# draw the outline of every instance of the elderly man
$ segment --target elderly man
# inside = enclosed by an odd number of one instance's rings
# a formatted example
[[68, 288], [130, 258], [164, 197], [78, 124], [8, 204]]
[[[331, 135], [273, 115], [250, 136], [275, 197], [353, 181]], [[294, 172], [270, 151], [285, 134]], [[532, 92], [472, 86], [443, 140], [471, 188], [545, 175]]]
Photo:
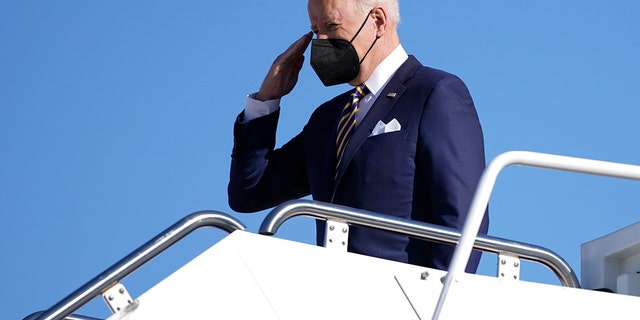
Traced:
[[[245, 109], [237, 118], [234, 129], [235, 140], [228, 188], [229, 202], [232, 209], [241, 212], [254, 212], [274, 206], [282, 202], [311, 194], [313, 199], [455, 228], [461, 228], [485, 162], [482, 131], [472, 99], [464, 83], [454, 75], [421, 65], [415, 57], [408, 55], [400, 44], [397, 28], [400, 18], [397, 0], [308, 0], [308, 10], [312, 33], [306, 33], [275, 60], [257, 93], [248, 96]], [[320, 79], [327, 86], [346, 83], [356, 87], [322, 104], [316, 109], [300, 133], [280, 148], [275, 149], [275, 135], [280, 109], [280, 99], [292, 91], [296, 84], [304, 59], [303, 53], [311, 43], [310, 63]], [[395, 233], [362, 227], [351, 227], [348, 251], [423, 266], [445, 269], [449, 266], [454, 247], [448, 245], [426, 242]], [[467, 268], [467, 272], [476, 272], [480, 254], [475, 252]], [[317, 240], [320, 245], [324, 242], [324, 222], [318, 222]], [[485, 217], [481, 231], [486, 233], [489, 219]]]

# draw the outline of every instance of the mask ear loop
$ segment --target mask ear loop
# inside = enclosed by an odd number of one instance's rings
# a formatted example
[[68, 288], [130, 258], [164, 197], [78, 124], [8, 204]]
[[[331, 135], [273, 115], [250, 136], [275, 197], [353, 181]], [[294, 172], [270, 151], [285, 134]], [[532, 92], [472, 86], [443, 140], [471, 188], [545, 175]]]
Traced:
[[[372, 9], [367, 15], [364, 21], [356, 33], [352, 38], [349, 43], [352, 43], [359, 34], [366, 24], [366, 21], [367, 23], [369, 17], [373, 11]], [[360, 65], [364, 60], [368, 54], [372, 49], [375, 44], [380, 37], [376, 36], [376, 38], [371, 45], [363, 57], [359, 62]]]
[[359, 34], [365, 25], [368, 20], [369, 16], [371, 15], [372, 11], [370, 11], [367, 15], [364, 21], [356, 33], [352, 38], [350, 41], [351, 44]]
[[364, 60], [368, 54], [372, 49], [375, 44], [379, 38], [380, 37], [376, 37], [376, 38], [371, 45], [363, 57], [360, 61], [359, 63], [361, 64]]

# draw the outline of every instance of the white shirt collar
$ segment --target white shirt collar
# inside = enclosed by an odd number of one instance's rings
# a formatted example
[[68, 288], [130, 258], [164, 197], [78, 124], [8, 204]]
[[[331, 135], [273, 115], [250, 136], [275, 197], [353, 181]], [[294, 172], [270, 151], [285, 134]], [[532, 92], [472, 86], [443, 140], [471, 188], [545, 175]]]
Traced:
[[369, 78], [365, 82], [367, 87], [374, 96], [377, 96], [378, 92], [384, 87], [399, 68], [407, 59], [408, 55], [400, 43], [375, 69]]

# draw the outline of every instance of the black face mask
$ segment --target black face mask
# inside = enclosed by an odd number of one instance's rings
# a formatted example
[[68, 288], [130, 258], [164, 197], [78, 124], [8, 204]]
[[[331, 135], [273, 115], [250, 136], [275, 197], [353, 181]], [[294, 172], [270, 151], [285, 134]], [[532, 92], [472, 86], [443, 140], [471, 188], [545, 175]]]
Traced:
[[326, 86], [330, 86], [349, 82], [359, 74], [360, 66], [376, 42], [378, 38], [374, 40], [370, 47], [361, 60], [359, 60], [357, 52], [352, 43], [358, 35], [366, 23], [371, 13], [369, 13], [361, 26], [350, 42], [342, 39], [313, 39], [311, 46], [311, 57], [310, 64], [322, 82]]

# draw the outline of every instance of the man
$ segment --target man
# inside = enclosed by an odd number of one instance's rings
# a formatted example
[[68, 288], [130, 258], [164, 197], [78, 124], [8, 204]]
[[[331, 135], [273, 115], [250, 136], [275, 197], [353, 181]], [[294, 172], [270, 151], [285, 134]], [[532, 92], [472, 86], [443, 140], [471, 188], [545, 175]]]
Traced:
[[[482, 132], [473, 102], [464, 83], [457, 76], [423, 66], [402, 48], [396, 29], [399, 19], [398, 0], [309, 0], [308, 7], [312, 33], [305, 34], [274, 61], [258, 92], [248, 97], [244, 112], [239, 115], [234, 128], [234, 143], [228, 192], [231, 209], [241, 212], [254, 212], [274, 206], [282, 202], [311, 194], [313, 199], [461, 229], [479, 178], [485, 164]], [[280, 100], [295, 87], [304, 59], [303, 53], [311, 42], [311, 66], [326, 86], [347, 82], [356, 88], [327, 101], [316, 109], [301, 133], [280, 148], [274, 150]], [[426, 242], [389, 232], [354, 226], [350, 228], [349, 251], [382, 258], [442, 269], [448, 268], [454, 247], [447, 245]], [[467, 272], [476, 272], [480, 254], [475, 252], [467, 268]], [[324, 222], [318, 222], [317, 235], [318, 245], [324, 242]], [[486, 216], [481, 231], [487, 233], [488, 221]]]

